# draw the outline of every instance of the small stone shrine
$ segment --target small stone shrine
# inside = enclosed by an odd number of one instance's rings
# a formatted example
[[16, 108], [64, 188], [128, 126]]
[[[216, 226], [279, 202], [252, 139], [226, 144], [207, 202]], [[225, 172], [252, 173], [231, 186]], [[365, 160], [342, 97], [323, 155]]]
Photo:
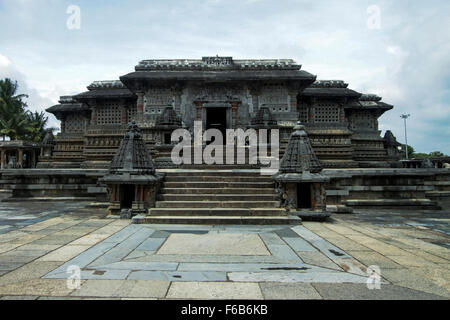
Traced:
[[175, 144], [171, 139], [172, 132], [177, 129], [182, 128], [182, 123], [181, 119], [177, 114], [173, 108], [170, 106], [165, 108], [163, 112], [157, 119], [155, 123], [156, 140], [155, 149], [157, 152], [157, 157], [155, 157], [155, 166], [158, 168], [172, 168], [177, 166], [172, 163], [171, 156], [171, 152]]
[[123, 211], [129, 218], [137, 214], [146, 213], [148, 209], [154, 206], [156, 196], [162, 176], [156, 174], [154, 166], [149, 152], [142, 138], [140, 130], [133, 120], [128, 125], [125, 135], [113, 160], [110, 167], [109, 174], [100, 180], [108, 186], [108, 191], [110, 195], [110, 204], [108, 211], [112, 214], [122, 214]]
[[280, 164], [279, 173], [273, 177], [277, 185], [278, 193], [280, 194], [282, 206], [286, 208], [290, 215], [297, 215], [304, 219], [323, 219], [330, 216], [330, 213], [326, 211], [326, 202], [325, 183], [329, 181], [329, 178], [321, 174], [322, 167], [313, 150], [304, 126], [298, 122], [290, 138], [285, 152]]

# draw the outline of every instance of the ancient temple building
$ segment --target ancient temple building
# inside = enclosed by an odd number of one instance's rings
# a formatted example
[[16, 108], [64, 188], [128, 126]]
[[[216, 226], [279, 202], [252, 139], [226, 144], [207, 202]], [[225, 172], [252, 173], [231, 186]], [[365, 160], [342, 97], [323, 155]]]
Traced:
[[61, 132], [55, 142], [51, 163], [51, 167], [107, 168], [120, 144], [128, 122], [133, 119], [141, 129], [143, 137], [154, 159], [158, 157], [156, 144], [161, 144], [161, 138], [168, 142], [167, 132], [162, 133], [156, 122], [168, 106], [171, 111], [171, 117], [178, 117], [182, 120], [181, 126], [192, 130], [195, 121], [201, 121], [204, 129], [215, 128], [220, 130], [264, 126], [280, 128], [280, 159], [294, 126], [299, 120], [304, 124], [316, 154], [324, 167], [378, 167], [389, 166], [388, 155], [378, 128], [378, 118], [393, 106], [380, 102], [381, 98], [373, 95], [364, 95], [348, 88], [348, 84], [342, 81], [317, 81], [316, 76], [301, 69], [300, 65], [290, 59], [243, 60], [216, 56], [199, 59], [143, 60], [135, 67], [135, 71], [125, 75], [114, 81], [96, 81], [87, 87], [88, 91], [68, 97], [61, 97], [60, 104], [46, 109], [61, 121]]

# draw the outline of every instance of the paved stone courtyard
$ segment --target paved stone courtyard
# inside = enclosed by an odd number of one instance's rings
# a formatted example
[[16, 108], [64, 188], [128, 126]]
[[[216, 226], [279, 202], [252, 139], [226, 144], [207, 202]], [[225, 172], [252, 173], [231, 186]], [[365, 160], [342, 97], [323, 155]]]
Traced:
[[[88, 203], [48, 202], [0, 203], [0, 299], [89, 299], [96, 298], [119, 299], [141, 298], [150, 299], [446, 299], [450, 297], [449, 212], [405, 211], [401, 212], [366, 210], [350, 215], [335, 215], [327, 222], [305, 222], [300, 226], [255, 226], [235, 225], [219, 226], [191, 225], [135, 225], [126, 220], [106, 218], [103, 209], [87, 206]], [[381, 289], [368, 290], [367, 285], [367, 266], [379, 265], [382, 278]], [[81, 269], [81, 285], [78, 290], [67, 287], [68, 269], [72, 265]]]

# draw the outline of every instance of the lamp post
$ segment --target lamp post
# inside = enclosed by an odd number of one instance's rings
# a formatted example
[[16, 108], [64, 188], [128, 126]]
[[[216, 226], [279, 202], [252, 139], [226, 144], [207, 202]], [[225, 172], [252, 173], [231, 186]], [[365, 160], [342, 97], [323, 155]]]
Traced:
[[407, 130], [406, 121], [408, 117], [409, 119], [410, 115], [411, 114], [403, 114], [400, 116], [404, 121], [405, 138], [405, 146], [406, 158], [408, 161], [408, 149], [407, 134]]

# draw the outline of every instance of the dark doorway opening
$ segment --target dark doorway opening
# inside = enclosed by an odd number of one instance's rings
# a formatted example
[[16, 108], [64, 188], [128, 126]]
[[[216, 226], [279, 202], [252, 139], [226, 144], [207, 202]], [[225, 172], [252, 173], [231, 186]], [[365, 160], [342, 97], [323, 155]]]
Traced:
[[133, 185], [122, 185], [121, 188], [121, 199], [120, 197], [121, 203], [121, 209], [131, 209], [132, 207], [132, 202], [134, 201], [135, 197], [135, 186]]
[[171, 144], [171, 133], [164, 133], [164, 144]]
[[311, 184], [309, 183], [298, 183], [297, 186], [297, 208], [300, 209], [309, 209], [312, 207], [311, 198]]
[[227, 122], [227, 108], [207, 108], [206, 121], [206, 129], [212, 129], [210, 128], [218, 129], [222, 133], [224, 140], [226, 136]]

